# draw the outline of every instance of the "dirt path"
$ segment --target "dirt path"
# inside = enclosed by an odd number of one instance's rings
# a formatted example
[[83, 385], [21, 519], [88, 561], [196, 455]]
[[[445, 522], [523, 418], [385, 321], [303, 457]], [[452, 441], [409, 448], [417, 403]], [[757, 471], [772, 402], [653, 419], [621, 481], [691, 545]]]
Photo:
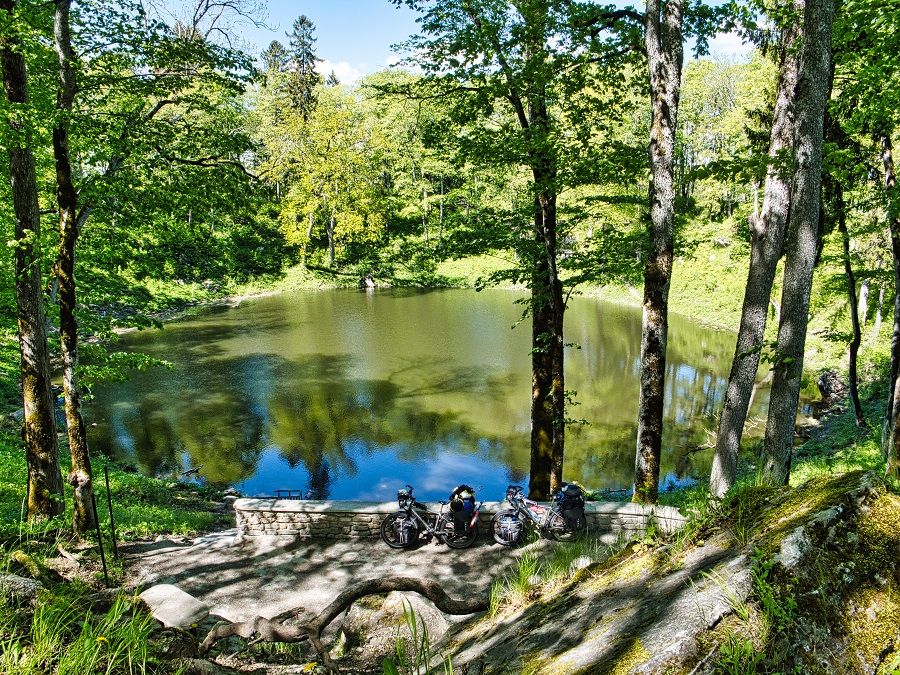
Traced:
[[421, 543], [411, 550], [392, 550], [378, 539], [306, 540], [284, 537], [246, 537], [239, 542], [233, 529], [182, 543], [168, 541], [130, 543], [119, 548], [126, 554], [126, 563], [137, 584], [171, 583], [209, 605], [210, 613], [232, 622], [248, 620], [258, 615], [268, 618], [293, 607], [301, 606], [312, 612], [321, 610], [349, 585], [362, 580], [391, 575], [411, 576], [439, 581], [454, 598], [488, 592], [494, 579], [503, 576], [518, 559], [521, 551], [500, 546], [482, 536], [470, 549], [453, 550], [442, 544]]

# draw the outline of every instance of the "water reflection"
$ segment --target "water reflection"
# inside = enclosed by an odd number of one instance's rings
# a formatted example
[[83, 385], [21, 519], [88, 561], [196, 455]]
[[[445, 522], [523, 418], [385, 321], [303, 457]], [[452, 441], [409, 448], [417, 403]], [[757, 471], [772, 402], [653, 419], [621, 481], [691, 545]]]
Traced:
[[[97, 399], [85, 412], [98, 425], [90, 431], [92, 446], [151, 475], [174, 475], [201, 465], [201, 478], [217, 485], [235, 485], [248, 494], [271, 494], [277, 489], [302, 489], [312, 498], [391, 499], [398, 486], [411, 482], [423, 497], [441, 498], [460, 481], [485, 486], [487, 497], [498, 496], [507, 483], [526, 481], [529, 461], [529, 330], [510, 328], [520, 316], [514, 293], [500, 291], [380, 292], [327, 291], [260, 298], [235, 309], [218, 309], [198, 319], [169, 325], [165, 330], [132, 334], [122, 341], [125, 348], [144, 351], [175, 363], [174, 370], [139, 373], [126, 383], [97, 387]], [[590, 423], [573, 427], [567, 436], [565, 476], [596, 488], [626, 488], [632, 485], [639, 381], [640, 311], [584, 298], [576, 298], [566, 320], [567, 339], [580, 345], [567, 353], [567, 388], [576, 390], [578, 404], [569, 413]], [[668, 353], [663, 483], [709, 472], [712, 452], [701, 449], [723, 395], [735, 335], [699, 327], [676, 318], [671, 323]]]

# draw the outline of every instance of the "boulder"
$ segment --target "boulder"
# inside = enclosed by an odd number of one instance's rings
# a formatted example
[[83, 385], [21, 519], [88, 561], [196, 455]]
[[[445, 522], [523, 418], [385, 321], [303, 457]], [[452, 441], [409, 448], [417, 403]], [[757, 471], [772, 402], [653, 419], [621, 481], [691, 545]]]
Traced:
[[44, 587], [40, 582], [13, 574], [0, 574], [0, 594], [16, 603], [33, 607], [35, 605], [38, 593]]
[[889, 492], [875, 473], [858, 472], [817, 478], [798, 488], [749, 488], [725, 500], [716, 526], [696, 536], [697, 543], [650, 547], [632, 544], [610, 560], [581, 569], [565, 587], [553, 586], [524, 608], [502, 609], [494, 619], [484, 618], [451, 636], [447, 651], [457, 672], [619, 673], [623, 675], [708, 674], [725, 671], [725, 647], [740, 672], [800, 672], [812, 675], [888, 673], [900, 667], [900, 566], [900, 497]]
[[190, 628], [195, 626], [209, 615], [209, 606], [171, 584], [160, 584], [150, 587], [138, 595], [147, 605], [152, 616], [166, 627], [175, 628]]

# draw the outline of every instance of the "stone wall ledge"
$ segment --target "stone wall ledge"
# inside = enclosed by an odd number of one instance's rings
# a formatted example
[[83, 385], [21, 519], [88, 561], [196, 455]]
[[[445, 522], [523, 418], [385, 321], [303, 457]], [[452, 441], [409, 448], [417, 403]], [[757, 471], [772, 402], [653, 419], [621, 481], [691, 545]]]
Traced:
[[[267, 533], [277, 529], [285, 534], [294, 533], [310, 536], [337, 536], [325, 533], [341, 529], [348, 533], [341, 536], [378, 536], [378, 527], [383, 517], [398, 510], [397, 501], [383, 502], [332, 500], [295, 500], [268, 498], [242, 498], [234, 502], [239, 532], [250, 536]], [[665, 506], [646, 506], [629, 502], [586, 502], [585, 516], [592, 529], [632, 536], [645, 530], [652, 519], [661, 532], [670, 533], [679, 529], [687, 520], [676, 508]], [[485, 502], [481, 508], [479, 521], [485, 529], [495, 513], [510, 506], [505, 502]], [[442, 506], [437, 502], [422, 502], [431, 512], [438, 512]], [[540, 502], [544, 507], [549, 506], [549, 502]]]

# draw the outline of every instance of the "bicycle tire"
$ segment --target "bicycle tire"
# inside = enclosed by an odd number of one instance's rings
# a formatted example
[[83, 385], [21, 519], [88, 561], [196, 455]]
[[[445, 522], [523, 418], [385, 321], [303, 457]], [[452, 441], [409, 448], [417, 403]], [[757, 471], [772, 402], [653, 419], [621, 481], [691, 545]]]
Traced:
[[[415, 521], [410, 521], [405, 528], [401, 528], [395, 527], [395, 521], [401, 520], [405, 521], [410, 519], [404, 511], [399, 511], [385, 517], [382, 521], [380, 528], [381, 539], [390, 547], [396, 549], [402, 549], [407, 548], [413, 544], [418, 540], [419, 534], [418, 527]], [[405, 540], [397, 533], [407, 532]]]
[[455, 530], [455, 524], [452, 518], [446, 515], [440, 520], [437, 531], [438, 537], [449, 547], [455, 549], [463, 549], [469, 547], [477, 540], [478, 534], [478, 524], [471, 525], [467, 532], [457, 534]]
[[496, 542], [504, 546], [513, 546], [519, 543], [523, 539], [525, 528], [525, 524], [514, 509], [506, 509], [498, 512], [491, 520], [491, 534]]
[[573, 528], [568, 524], [563, 516], [559, 512], [555, 512], [550, 515], [546, 528], [551, 538], [560, 542], [570, 542], [576, 539], [580, 535], [584, 528]]

